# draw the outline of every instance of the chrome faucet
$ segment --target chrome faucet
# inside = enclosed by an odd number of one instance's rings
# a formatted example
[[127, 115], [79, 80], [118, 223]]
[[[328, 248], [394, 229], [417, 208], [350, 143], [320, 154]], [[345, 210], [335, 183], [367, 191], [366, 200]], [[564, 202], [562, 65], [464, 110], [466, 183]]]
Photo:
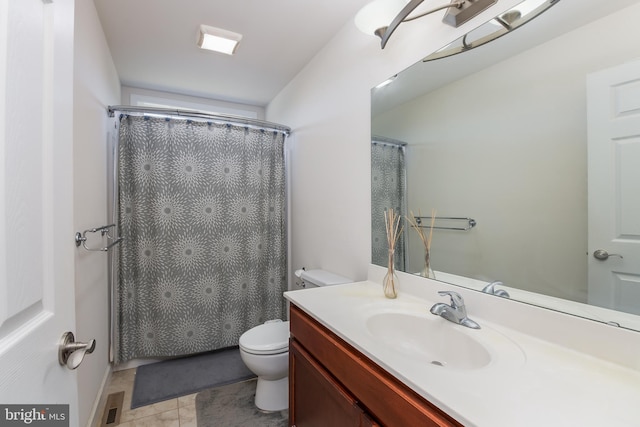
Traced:
[[449, 291], [439, 291], [438, 294], [442, 296], [448, 295], [451, 300], [451, 304], [449, 305], [442, 303], [436, 303], [431, 307], [430, 312], [435, 315], [438, 315], [451, 322], [475, 329], [480, 329], [480, 325], [467, 317], [466, 309], [464, 303], [464, 301], [461, 295], [455, 292]]
[[499, 285], [503, 285], [504, 284], [500, 281], [493, 281], [487, 285], [482, 289], [482, 293], [483, 292], [501, 297], [507, 298], [511, 297], [510, 296], [507, 291], [500, 289], [495, 289], [495, 287]]

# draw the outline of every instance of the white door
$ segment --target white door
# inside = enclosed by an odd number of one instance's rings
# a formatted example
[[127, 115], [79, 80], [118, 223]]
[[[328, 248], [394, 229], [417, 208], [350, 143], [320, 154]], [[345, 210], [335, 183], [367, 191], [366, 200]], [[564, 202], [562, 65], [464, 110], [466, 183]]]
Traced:
[[640, 315], [640, 60], [589, 75], [587, 81], [588, 97], [588, 223], [589, 276], [588, 303]]
[[[74, 330], [74, 254], [72, 156], [73, 26], [73, 0], [0, 0], [0, 405], [13, 404], [33, 405], [70, 404], [70, 426], [77, 425], [77, 393], [75, 372], [58, 364], [58, 341], [64, 332]], [[3, 409], [0, 413], [0, 426], [7, 415]]]

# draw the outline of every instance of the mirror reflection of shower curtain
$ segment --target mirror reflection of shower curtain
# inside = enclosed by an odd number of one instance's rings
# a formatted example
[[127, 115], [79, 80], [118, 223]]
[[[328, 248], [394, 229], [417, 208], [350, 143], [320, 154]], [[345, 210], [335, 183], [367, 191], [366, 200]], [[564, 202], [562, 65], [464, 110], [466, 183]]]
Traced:
[[286, 245], [284, 134], [240, 125], [193, 120], [121, 114], [119, 121], [117, 229], [124, 240], [119, 250], [115, 305], [117, 331], [114, 338], [114, 359], [117, 364], [135, 358], [178, 356], [237, 345], [239, 337], [244, 331], [269, 319], [286, 319], [283, 293], [286, 289], [287, 250]]
[[402, 216], [401, 222], [404, 226], [404, 232], [400, 235], [395, 252], [394, 264], [397, 270], [406, 271], [406, 240], [407, 226], [404, 218], [407, 213], [406, 200], [406, 186], [405, 143], [381, 137], [373, 137], [371, 147], [372, 180], [371, 187], [372, 207], [371, 211], [372, 235], [372, 263], [376, 265], [387, 266], [388, 260], [388, 245], [385, 232], [384, 212], [391, 207]]

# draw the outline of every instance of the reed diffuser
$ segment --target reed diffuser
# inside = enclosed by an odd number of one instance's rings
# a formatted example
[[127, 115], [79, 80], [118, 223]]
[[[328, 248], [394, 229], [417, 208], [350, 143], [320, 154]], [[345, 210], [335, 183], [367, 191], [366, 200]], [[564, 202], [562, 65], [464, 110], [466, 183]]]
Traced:
[[397, 291], [396, 286], [398, 279], [395, 273], [394, 256], [396, 244], [403, 228], [400, 224], [400, 215], [396, 214], [392, 208], [390, 208], [384, 212], [385, 224], [388, 246], [388, 269], [383, 281], [383, 287], [384, 293], [387, 298], [393, 299], [397, 297]]
[[[433, 279], [435, 279], [435, 274], [431, 268], [430, 264], [431, 244], [434, 225], [436, 217], [436, 211], [432, 208], [431, 219], [428, 235], [425, 233], [425, 229], [418, 221], [411, 210], [410, 212], [410, 216], [406, 218], [409, 224], [417, 233], [423, 244], [425, 252], [424, 259], [424, 267], [420, 274], [421, 276]], [[419, 216], [420, 218], [420, 211]]]

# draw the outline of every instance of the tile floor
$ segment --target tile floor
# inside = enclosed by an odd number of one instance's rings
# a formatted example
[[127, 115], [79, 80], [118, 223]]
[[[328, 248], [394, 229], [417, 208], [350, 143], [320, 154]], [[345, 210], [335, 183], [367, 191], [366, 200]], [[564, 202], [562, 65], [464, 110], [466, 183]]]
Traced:
[[119, 427], [197, 427], [196, 419], [195, 398], [196, 394], [193, 394], [134, 409], [130, 408], [133, 387], [136, 369], [131, 369], [113, 372], [111, 379], [106, 391], [107, 395], [113, 393], [124, 391], [124, 400]]

